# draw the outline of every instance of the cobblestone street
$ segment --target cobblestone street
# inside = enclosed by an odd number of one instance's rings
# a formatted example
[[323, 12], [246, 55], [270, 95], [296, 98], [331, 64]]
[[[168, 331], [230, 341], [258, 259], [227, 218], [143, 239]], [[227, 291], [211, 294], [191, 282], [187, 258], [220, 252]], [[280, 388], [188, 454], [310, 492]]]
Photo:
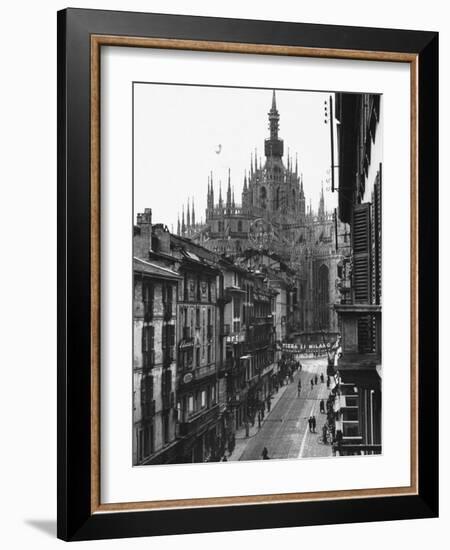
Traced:
[[[302, 371], [295, 374], [293, 382], [280, 389], [274, 400], [274, 404], [271, 411], [266, 417], [259, 431], [251, 432], [247, 439], [243, 433], [241, 440], [237, 438], [236, 449], [228, 460], [253, 460], [260, 459], [264, 447], [267, 447], [270, 459], [321, 457], [331, 456], [331, 445], [324, 445], [321, 439], [322, 427], [325, 421], [325, 414], [320, 413], [320, 400], [328, 397], [329, 390], [324, 383], [320, 383], [320, 374], [323, 373], [326, 381], [326, 358], [321, 357], [316, 359], [301, 359]], [[309, 415], [314, 415], [317, 420], [316, 433], [310, 433], [308, 423]], [[316, 374], [319, 382], [311, 388], [311, 380]], [[301, 379], [302, 389], [299, 397], [297, 387], [299, 378]]]

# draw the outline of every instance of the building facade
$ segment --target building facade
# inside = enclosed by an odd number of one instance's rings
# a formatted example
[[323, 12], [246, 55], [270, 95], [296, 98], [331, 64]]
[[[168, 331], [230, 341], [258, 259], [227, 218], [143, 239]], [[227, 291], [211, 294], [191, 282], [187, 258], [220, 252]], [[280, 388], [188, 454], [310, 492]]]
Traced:
[[133, 379], [133, 435], [134, 439], [133, 452], [133, 465], [165, 463], [173, 461], [176, 455], [177, 434], [176, 385], [176, 366], [174, 349], [176, 334], [176, 302], [177, 288], [181, 279], [178, 274], [171, 270], [135, 257], [133, 265], [134, 281], [134, 296], [133, 300], [134, 316]]
[[380, 129], [382, 118], [382, 99], [378, 94], [336, 94], [336, 117], [340, 123], [338, 146], [339, 162], [339, 215], [342, 222], [349, 224], [351, 237], [351, 254], [346, 256], [339, 267], [339, 281], [340, 298], [335, 305], [341, 331], [341, 346], [335, 363], [337, 384], [333, 406], [336, 431], [335, 451], [341, 454], [376, 454], [381, 452], [381, 381], [382, 377], [381, 358], [381, 315], [382, 295], [381, 276], [382, 210], [381, 206], [382, 188], [382, 137]]
[[223, 423], [221, 419], [218, 391], [218, 372], [216, 355], [217, 307], [217, 277], [219, 273], [215, 260], [209, 252], [183, 238], [172, 236], [171, 241], [172, 254], [177, 258], [177, 268], [182, 278], [178, 295], [178, 315], [179, 337], [177, 345], [178, 356], [177, 397], [179, 449], [180, 451], [179, 462], [200, 462], [219, 459], [223, 454]]

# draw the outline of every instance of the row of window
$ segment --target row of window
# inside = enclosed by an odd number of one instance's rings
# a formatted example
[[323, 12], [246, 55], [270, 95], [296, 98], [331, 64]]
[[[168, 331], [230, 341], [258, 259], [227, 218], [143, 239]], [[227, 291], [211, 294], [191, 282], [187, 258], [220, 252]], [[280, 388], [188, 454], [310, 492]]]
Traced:
[[[146, 368], [152, 367], [155, 363], [155, 326], [145, 324], [142, 328], [142, 342], [141, 346], [143, 361], [143, 367]], [[173, 325], [164, 324], [161, 328], [161, 340], [162, 362], [165, 364], [174, 361], [175, 357], [175, 326]]]
[[180, 325], [182, 334], [184, 339], [192, 338], [194, 335], [194, 330], [202, 330], [201, 337], [203, 343], [213, 338], [213, 312], [212, 308], [188, 307], [182, 307], [180, 311], [181, 315]]
[[195, 347], [188, 347], [180, 350], [179, 355], [179, 359], [178, 363], [180, 367], [184, 370], [190, 370], [194, 368], [209, 364], [214, 361], [213, 351], [213, 347], [211, 343], [206, 344], [208, 345], [197, 346]]
[[[140, 390], [141, 410], [141, 415], [143, 419], [147, 419], [153, 417], [156, 412], [154, 393], [154, 378], [152, 374], [147, 374], [142, 377]], [[173, 377], [170, 369], [164, 369], [162, 373], [160, 393], [162, 401], [162, 408], [165, 410], [173, 408], [174, 404], [173, 399]]]
[[[155, 282], [144, 278], [142, 285], [142, 297], [144, 313], [144, 320], [149, 321], [153, 319], [155, 310]], [[161, 283], [161, 296], [164, 318], [167, 320], [171, 319], [173, 314], [173, 306], [174, 290], [173, 283]]]
[[177, 406], [179, 413], [179, 418], [185, 421], [191, 416], [204, 409], [209, 408], [216, 404], [216, 387], [214, 383], [205, 387], [183, 396], [182, 400], [178, 402]]

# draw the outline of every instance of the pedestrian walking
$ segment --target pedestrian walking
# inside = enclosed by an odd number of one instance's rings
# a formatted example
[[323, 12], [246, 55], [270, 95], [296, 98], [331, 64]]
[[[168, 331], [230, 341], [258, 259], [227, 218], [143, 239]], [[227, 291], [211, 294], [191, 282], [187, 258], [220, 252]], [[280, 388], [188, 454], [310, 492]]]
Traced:
[[312, 430], [315, 434], [316, 430], [316, 419], [314, 415], [312, 417]]
[[318, 382], [318, 380], [317, 373], [314, 378], [314, 382], [316, 386]]
[[320, 378], [321, 383], [324, 383], [324, 377], [323, 373], [321, 373]]
[[314, 381], [312, 378], [310, 382], [311, 384], [311, 391], [313, 389], [314, 385]]
[[265, 460], [269, 459], [268, 452], [267, 448], [265, 447], [264, 446], [262, 453], [262, 459]]
[[327, 389], [329, 389], [330, 385], [330, 378], [331, 377], [327, 376]]
[[309, 430], [311, 432], [313, 431], [312, 424], [312, 416], [310, 416], [308, 420]]
[[323, 398], [320, 402], [320, 413], [324, 414], [325, 412], [325, 406]]
[[300, 379], [298, 382], [298, 397], [300, 397], [302, 386]]
[[327, 431], [327, 427], [326, 424], [324, 424], [322, 430], [323, 443], [326, 444], [328, 443]]

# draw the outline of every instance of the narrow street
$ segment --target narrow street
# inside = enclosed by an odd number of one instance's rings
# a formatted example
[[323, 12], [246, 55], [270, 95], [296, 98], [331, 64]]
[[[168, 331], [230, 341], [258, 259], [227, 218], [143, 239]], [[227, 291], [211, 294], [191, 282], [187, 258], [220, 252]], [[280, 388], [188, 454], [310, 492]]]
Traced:
[[[249, 438], [244, 451], [238, 460], [256, 460], [261, 459], [263, 448], [267, 448], [270, 459], [321, 457], [331, 456], [331, 445], [322, 444], [322, 427], [327, 416], [320, 413], [320, 399], [326, 400], [329, 393], [326, 384], [326, 358], [322, 357], [315, 359], [301, 359], [302, 371], [295, 374], [294, 381], [286, 387], [283, 394], [265, 420], [258, 433]], [[313, 414], [317, 419], [316, 433], [309, 433], [308, 419]], [[319, 382], [311, 388], [311, 380], [316, 374]], [[300, 378], [302, 385], [300, 396], [298, 396], [297, 385]], [[325, 383], [320, 383], [320, 373], [324, 373]]]

